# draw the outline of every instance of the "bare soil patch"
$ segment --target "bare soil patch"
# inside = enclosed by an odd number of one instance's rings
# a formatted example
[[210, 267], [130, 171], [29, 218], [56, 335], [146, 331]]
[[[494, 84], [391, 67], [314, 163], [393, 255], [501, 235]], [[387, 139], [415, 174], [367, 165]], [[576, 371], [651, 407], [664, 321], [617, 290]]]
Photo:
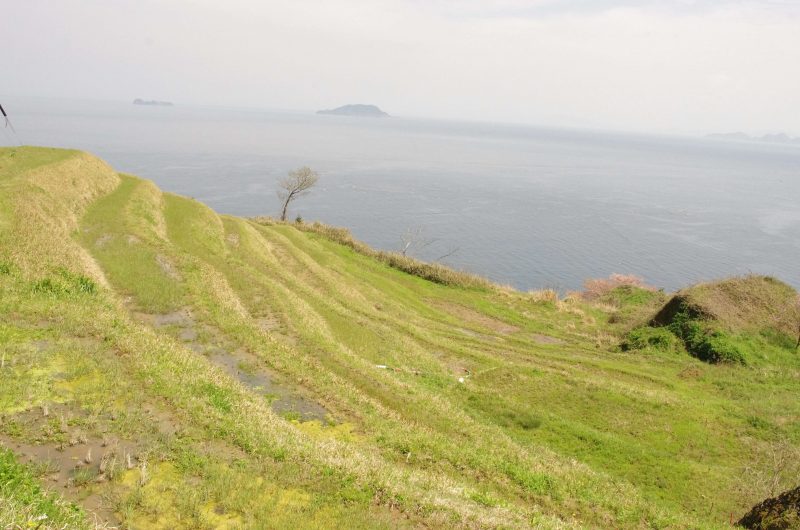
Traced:
[[277, 414], [285, 414], [290, 413], [298, 415], [301, 421], [318, 420], [326, 423], [330, 417], [329, 412], [322, 406], [316, 402], [299, 394], [286, 386], [276, 382], [277, 377], [263, 366], [263, 362], [254, 355], [241, 350], [231, 352], [218, 348], [208, 356], [209, 360], [221, 368], [230, 375], [238, 380], [246, 387], [255, 392], [270, 398], [270, 406]]
[[174, 280], [179, 281], [181, 280], [181, 276], [177, 268], [168, 257], [161, 254], [157, 254], [155, 259], [157, 263], [163, 272], [169, 277]]
[[114, 236], [111, 234], [106, 233], [99, 237], [95, 242], [95, 246], [99, 248], [101, 248], [108, 244], [109, 242], [113, 240]]
[[532, 337], [535, 342], [541, 344], [563, 344], [564, 342], [563, 340], [558, 338], [542, 334], [533, 334]]
[[470, 308], [455, 303], [440, 301], [429, 301], [432, 305], [468, 323], [472, 323], [500, 334], [510, 334], [519, 331], [518, 327], [507, 323], [501, 320], [488, 316]]

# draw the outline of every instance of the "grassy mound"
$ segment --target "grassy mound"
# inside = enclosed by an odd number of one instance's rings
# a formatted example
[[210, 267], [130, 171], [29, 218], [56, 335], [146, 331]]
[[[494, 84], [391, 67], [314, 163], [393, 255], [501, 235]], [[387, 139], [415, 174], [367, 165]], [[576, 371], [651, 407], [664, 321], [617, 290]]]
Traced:
[[757, 505], [738, 521], [738, 525], [749, 530], [788, 530], [800, 528], [800, 487], [783, 493], [776, 497], [767, 499]]
[[687, 352], [704, 362], [741, 364], [768, 359], [771, 352], [783, 356], [796, 350], [800, 339], [800, 309], [797, 292], [785, 283], [770, 277], [752, 275], [698, 285], [678, 292], [660, 309], [647, 325], [632, 330], [622, 344], [624, 350], [650, 347], [675, 352], [674, 342], [669, 335], [679, 338]]
[[[323, 226], [268, 224], [216, 213], [197, 201], [163, 192], [149, 182], [118, 172], [86, 153], [38, 148], [0, 149], [0, 445], [6, 448], [0, 467], [17, 476], [22, 465], [30, 477], [0, 491], [0, 507], [28, 505], [35, 485], [37, 502], [78, 503], [85, 518], [131, 528], [582, 528], [717, 528], [766, 496], [755, 477], [772, 475], [770, 456], [780, 447], [800, 448], [798, 357], [776, 344], [757, 371], [734, 366], [712, 370], [686, 355], [636, 355], [615, 351], [621, 325], [608, 320], [629, 306], [647, 310], [663, 296], [629, 289], [599, 303], [514, 292], [460, 272], [380, 255]], [[636, 339], [654, 349], [665, 340], [652, 334]], [[765, 334], [751, 339], [773, 344]]]
[[712, 319], [728, 330], [738, 330], [757, 331], [767, 328], [772, 328], [791, 335], [797, 329], [791, 325], [791, 321], [783, 317], [788, 316], [797, 300], [798, 294], [792, 287], [772, 277], [752, 275], [742, 277], [731, 278], [720, 281], [700, 284], [679, 292], [667, 306], [654, 317], [654, 322], [665, 325], [674, 319], [674, 315], [682, 307], [690, 311], [692, 317], [701, 317]]

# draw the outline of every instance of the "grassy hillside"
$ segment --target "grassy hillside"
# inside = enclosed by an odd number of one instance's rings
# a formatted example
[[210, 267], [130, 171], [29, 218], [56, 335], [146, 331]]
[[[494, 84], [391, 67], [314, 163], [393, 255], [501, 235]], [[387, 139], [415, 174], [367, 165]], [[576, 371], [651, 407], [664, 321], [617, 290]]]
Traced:
[[41, 148], [0, 149], [0, 444], [0, 525], [16, 524], [55, 528], [109, 524], [132, 528], [408, 528], [723, 528], [768, 495], [796, 486], [800, 423], [800, 355], [757, 334], [746, 347], [780, 352], [755, 364], [707, 364], [680, 349], [666, 350], [638, 344], [621, 351], [617, 344], [659, 301], [650, 296], [623, 296], [591, 303], [516, 292], [455, 274], [438, 283], [435, 271], [372, 254], [344, 240], [340, 232], [219, 215], [197, 201], [162, 192], [150, 182], [121, 174], [85, 153]]

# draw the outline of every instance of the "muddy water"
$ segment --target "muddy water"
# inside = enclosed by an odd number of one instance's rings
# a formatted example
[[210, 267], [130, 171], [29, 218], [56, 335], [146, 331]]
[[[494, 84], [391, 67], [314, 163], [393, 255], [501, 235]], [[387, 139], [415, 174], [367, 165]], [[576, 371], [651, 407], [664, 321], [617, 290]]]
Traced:
[[[172, 328], [178, 339], [186, 343], [193, 350], [204, 355], [209, 360], [252, 391], [269, 399], [271, 408], [277, 413], [283, 415], [294, 415], [301, 421], [319, 420], [324, 423], [331, 421], [330, 413], [322, 406], [286, 385], [278, 383], [276, 375], [266, 369], [262, 360], [252, 354], [242, 350], [231, 351], [219, 345], [207, 344], [199, 341], [198, 325], [188, 308], [169, 313], [161, 314], [133, 313], [134, 318], [154, 328]], [[277, 320], [265, 317], [256, 320], [260, 328], [267, 331], [277, 328], [280, 324]], [[212, 337], [220, 334], [217, 332], [211, 332]]]
[[327, 410], [317, 403], [298, 394], [279, 384], [275, 383], [272, 376], [262, 368], [259, 359], [253, 355], [242, 351], [230, 352], [218, 349], [208, 356], [209, 360], [221, 368], [252, 391], [270, 398], [270, 405], [277, 414], [296, 414], [301, 421], [318, 420], [324, 422], [331, 420]]
[[12, 450], [21, 463], [34, 464], [45, 472], [42, 478], [45, 486], [64, 495], [67, 499], [80, 504], [88, 513], [101, 523], [116, 525], [120, 522], [113, 511], [102, 498], [103, 484], [109, 481], [114, 475], [139, 464], [136, 457], [138, 450], [134, 444], [112, 440], [90, 439], [73, 440], [66, 444], [56, 444], [52, 443], [39, 445], [26, 444], [4, 435], [0, 435], [0, 445]]

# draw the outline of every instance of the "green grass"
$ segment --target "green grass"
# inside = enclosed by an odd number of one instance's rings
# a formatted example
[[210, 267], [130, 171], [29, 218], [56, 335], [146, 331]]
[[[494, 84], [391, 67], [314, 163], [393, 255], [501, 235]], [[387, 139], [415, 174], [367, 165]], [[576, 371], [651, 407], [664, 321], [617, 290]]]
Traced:
[[[83, 229], [80, 234], [80, 241], [90, 249], [110, 281], [121, 291], [132, 296], [143, 310], [164, 313], [178, 309], [182, 305], [183, 287], [158, 262], [168, 260], [164, 243], [151, 227], [156, 224], [152, 208], [148, 210], [145, 205], [156, 206], [152, 201], [147, 201], [149, 188], [147, 184], [133, 177], [123, 177], [119, 187], [108, 195], [96, 201], [87, 211], [82, 221]], [[122, 214], [126, 209], [131, 215]]]
[[59, 528], [90, 528], [84, 513], [76, 504], [63, 501], [57, 494], [46, 491], [40, 484], [38, 479], [29, 468], [18, 463], [10, 450], [0, 448], [0, 528], [38, 528], [42, 529]]
[[[6, 356], [0, 374], [1, 440], [47, 447], [83, 436], [91, 443], [112, 437], [135, 456], [131, 467], [99, 483], [91, 473], [65, 493], [79, 499], [98, 494], [119, 521], [133, 527], [445, 527], [522, 528], [526, 527], [719, 528], [769, 493], [760, 478], [772, 472], [769, 455], [800, 446], [799, 360], [787, 347], [783, 325], [748, 326], [751, 316], [730, 312], [716, 328], [748, 359], [748, 364], [706, 364], [686, 353], [685, 342], [666, 327], [646, 326], [668, 296], [636, 288], [617, 289], [594, 305], [574, 299], [542, 301], [469, 275], [376, 253], [341, 231], [318, 225], [257, 222], [218, 214], [196, 201], [161, 192], [149, 182], [116, 173], [87, 155], [26, 148], [0, 152], [6, 170], [0, 200], [12, 205], [0, 230], [0, 344]], [[287, 396], [299, 403], [316, 403], [330, 414], [325, 422], [303, 422], [299, 411], [280, 412], [269, 406]], [[241, 352], [226, 371], [203, 352]], [[277, 386], [260, 391], [239, 382], [258, 376]], [[724, 308], [739, 291], [725, 287], [726, 298], [706, 297]], [[766, 282], [772, 302], [784, 287]], [[768, 304], [756, 303], [758, 315], [766, 315]]]

